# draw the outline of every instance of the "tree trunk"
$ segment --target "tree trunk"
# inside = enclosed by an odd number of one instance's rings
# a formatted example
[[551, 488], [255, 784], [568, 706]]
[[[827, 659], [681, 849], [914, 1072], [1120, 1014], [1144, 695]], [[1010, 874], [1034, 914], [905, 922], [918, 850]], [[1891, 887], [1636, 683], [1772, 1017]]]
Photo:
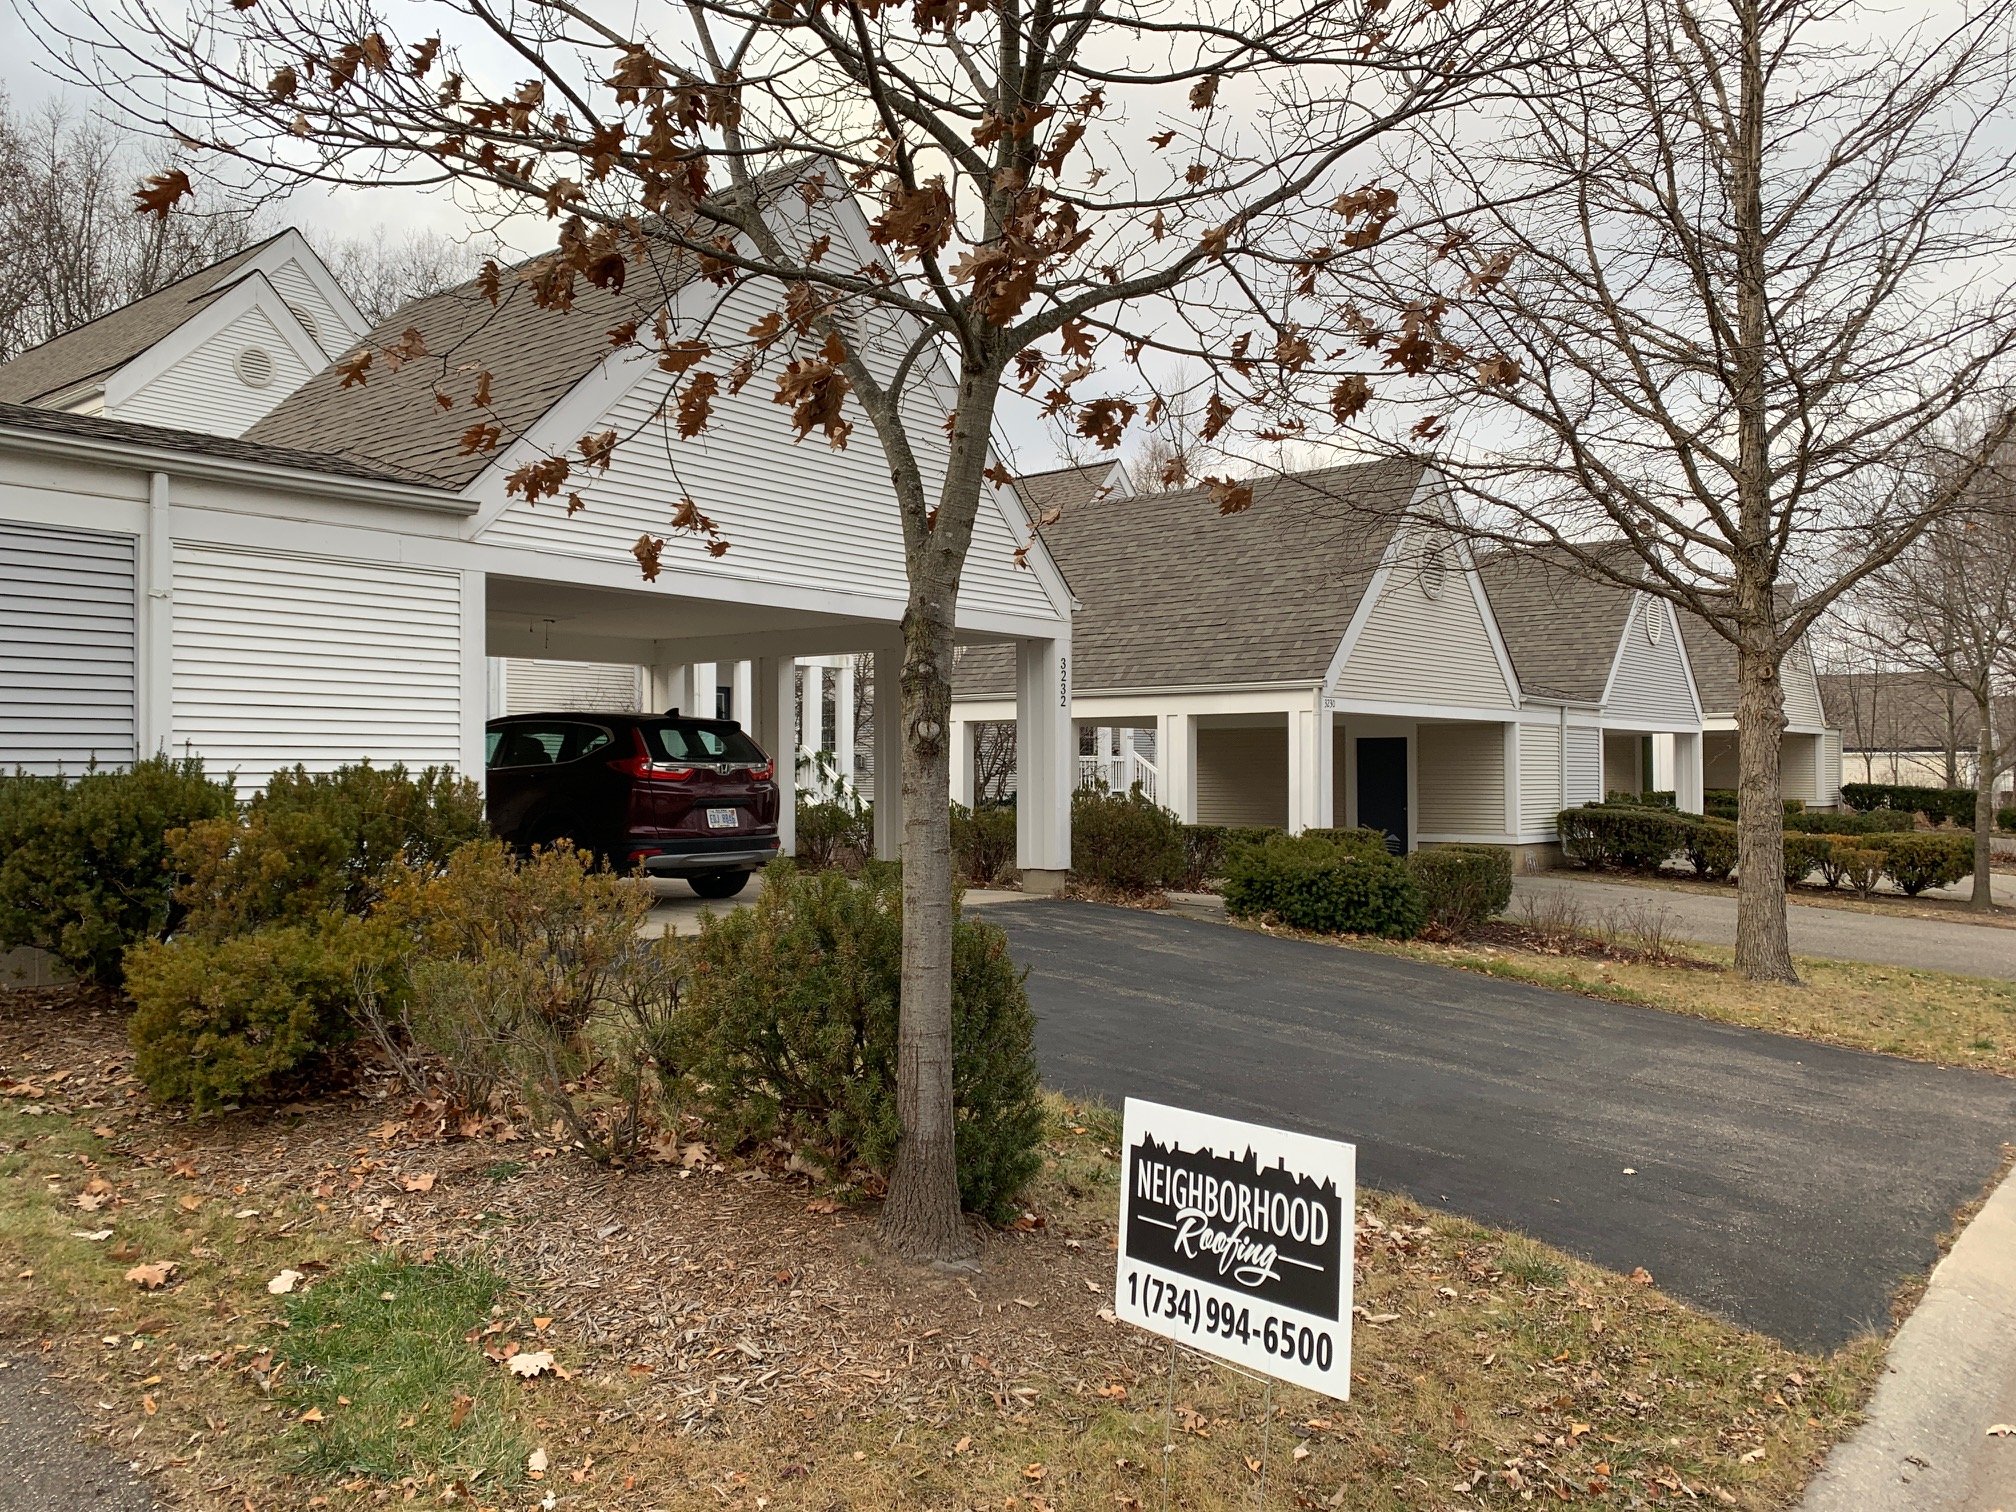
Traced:
[[1785, 722], [1777, 653], [1768, 626], [1745, 626], [1745, 640], [1738, 648], [1739, 829], [1738, 850], [1738, 911], [1735, 965], [1751, 981], [1798, 982], [1790, 951], [1784, 876], [1784, 826], [1779, 763]]
[[1993, 727], [1992, 691], [1986, 696], [1976, 696], [1979, 731], [1974, 827], [1974, 870], [1970, 907], [1987, 912], [1993, 908], [1992, 833], [1994, 825], [1994, 791], [1997, 763], [1996, 733]]
[[898, 1042], [897, 1094], [902, 1133], [879, 1228], [884, 1244], [905, 1259], [948, 1262], [970, 1256], [974, 1245], [961, 1213], [956, 1174], [951, 983], [953, 909], [949, 809], [949, 717], [956, 573], [950, 587], [926, 569], [927, 580], [913, 586], [905, 618], [900, 700], [903, 815], [901, 851], [903, 931]]

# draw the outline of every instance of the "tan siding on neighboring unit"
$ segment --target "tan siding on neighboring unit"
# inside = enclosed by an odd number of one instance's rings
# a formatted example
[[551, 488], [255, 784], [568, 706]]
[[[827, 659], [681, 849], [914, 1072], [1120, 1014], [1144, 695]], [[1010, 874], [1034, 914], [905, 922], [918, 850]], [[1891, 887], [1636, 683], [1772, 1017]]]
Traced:
[[[105, 412], [110, 419], [172, 427], [238, 437], [312, 375], [264, 311], [254, 308], [244, 312], [114, 408]], [[249, 386], [236, 371], [237, 358], [248, 347], [263, 351], [272, 363], [272, 381], [260, 387]]]
[[513, 714], [554, 711], [636, 712], [640, 709], [641, 669], [636, 666], [511, 658], [504, 665], [505, 712]]
[[1603, 798], [1603, 758], [1601, 732], [1593, 728], [1571, 726], [1566, 733], [1567, 773], [1567, 806], [1574, 806]]
[[[706, 543], [688, 534], [669, 534], [663, 558], [666, 569], [702, 573], [731, 596], [736, 579], [900, 598], [907, 594], [899, 516], [884, 454], [865, 416], [853, 410], [854, 430], [845, 450], [833, 450], [817, 435], [797, 443], [786, 410], [771, 401], [781, 363], [773, 353], [772, 366], [737, 394], [719, 393], [708, 430], [688, 440], [675, 439], [655, 417], [668, 387], [664, 374], [646, 373], [602, 417], [582, 426], [583, 434], [608, 426], [630, 439], [617, 448], [607, 472], [591, 474], [581, 485], [586, 510], [562, 521], [563, 504], [514, 502], [481, 535], [483, 542], [630, 565], [639, 533], [665, 535], [672, 509], [688, 493], [717, 525], [730, 550], [718, 559], [707, 554]], [[960, 593], [961, 610], [1055, 617], [1036, 572], [1015, 566], [1014, 551], [1024, 543], [989, 492], [975, 526]], [[940, 402], [915, 393], [905, 408], [920, 455], [926, 493], [935, 496], [947, 457]], [[753, 287], [725, 299], [719, 322], [724, 329], [743, 330], [767, 309]]]
[[341, 561], [179, 542], [174, 549], [173, 722], [177, 753], [188, 743], [214, 773], [235, 769], [240, 791], [261, 787], [274, 769], [301, 763], [316, 771], [368, 759], [378, 765], [456, 765], [461, 753], [461, 625], [460, 574], [373, 562]]
[[1198, 823], [1240, 826], [1286, 826], [1288, 815], [1287, 732], [1285, 722], [1279, 727], [1231, 728], [1202, 727], [1197, 730], [1196, 787]]
[[1520, 725], [1519, 772], [1521, 788], [1519, 803], [1521, 832], [1553, 831], [1561, 803], [1561, 733], [1558, 726]]
[[1821, 801], [1819, 794], [1820, 736], [1788, 734], [1782, 737], [1780, 752], [1780, 774], [1781, 796], [1788, 799], [1797, 799], [1812, 803]]
[[1334, 686], [1340, 695], [1388, 701], [1510, 709], [1513, 702], [1484, 620], [1472, 592], [1469, 578], [1452, 560], [1437, 596], [1431, 599], [1421, 589], [1415, 549], [1402, 542], [1392, 571], [1384, 577], [1376, 599]]
[[1462, 834], [1503, 834], [1505, 826], [1505, 743], [1503, 726], [1492, 724], [1420, 724], [1416, 736], [1417, 834], [1423, 838]]
[[[1676, 728], [1694, 728], [1696, 713], [1672, 611], [1664, 601], [1643, 597], [1636, 602], [1625, 627], [1622, 649], [1603, 706], [1604, 714], [1636, 719], [1658, 719]], [[1656, 627], [1657, 641], [1648, 638], [1647, 623]]]

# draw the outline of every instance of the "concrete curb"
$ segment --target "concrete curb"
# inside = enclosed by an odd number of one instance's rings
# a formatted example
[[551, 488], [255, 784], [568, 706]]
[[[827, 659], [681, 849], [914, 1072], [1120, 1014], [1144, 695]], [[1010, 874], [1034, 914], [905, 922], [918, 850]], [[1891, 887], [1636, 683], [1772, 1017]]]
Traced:
[[1896, 1334], [1864, 1425], [1832, 1451], [1801, 1502], [1799, 1512], [2016, 1512], [2016, 1436], [1988, 1436], [1990, 1426], [2016, 1423], [2016, 1172], [2004, 1180], [1932, 1274], [1925, 1296]]

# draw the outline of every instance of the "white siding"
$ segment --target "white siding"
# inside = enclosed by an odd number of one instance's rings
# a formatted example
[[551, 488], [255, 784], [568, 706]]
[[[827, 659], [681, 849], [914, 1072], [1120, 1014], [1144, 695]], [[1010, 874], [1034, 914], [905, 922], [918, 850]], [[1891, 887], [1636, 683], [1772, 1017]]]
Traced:
[[[1679, 638], [1670, 607], [1661, 600], [1641, 596], [1627, 619], [1622, 647], [1603, 706], [1605, 713], [1636, 719], [1657, 719], [1676, 729], [1694, 728], [1697, 718]], [[1647, 636], [1647, 623], [1656, 627], [1657, 642]]]
[[1378, 594], [1334, 686], [1338, 694], [1376, 700], [1511, 709], [1514, 703], [1467, 575], [1452, 560], [1437, 597], [1430, 599], [1420, 587], [1411, 546], [1401, 542], [1393, 570], [1383, 577]]
[[136, 747], [136, 541], [130, 536], [0, 523], [0, 773], [21, 769], [43, 775], [132, 762]]
[[641, 707], [641, 669], [635, 666], [524, 659], [508, 659], [504, 666], [505, 712], [513, 714], [552, 711], [637, 712]]
[[1787, 733], [1782, 737], [1779, 765], [1782, 797], [1814, 803], [1819, 802], [1819, 776], [1821, 753], [1819, 736]]
[[1504, 834], [1505, 825], [1505, 740], [1503, 726], [1492, 724], [1420, 724], [1416, 736], [1417, 833], [1420, 838], [1475, 834]]
[[1570, 726], [1566, 733], [1567, 779], [1567, 806], [1575, 806], [1604, 798], [1603, 777], [1603, 758], [1601, 732], [1594, 728]]
[[1288, 752], [1286, 721], [1279, 726], [1243, 728], [1200, 727], [1197, 731], [1196, 798], [1197, 822], [1205, 824], [1285, 827], [1288, 817]]
[[[234, 437], [242, 434], [312, 375], [264, 311], [254, 308], [244, 312], [106, 414], [115, 420], [175, 427]], [[272, 364], [273, 378], [263, 387], [248, 387], [236, 370], [237, 357], [248, 347], [264, 350]]]
[[[664, 564], [720, 579], [727, 593], [737, 578], [815, 589], [832, 588], [899, 598], [906, 593], [900, 522], [882, 450], [865, 416], [853, 408], [854, 431], [846, 449], [834, 452], [818, 434], [795, 443], [787, 409], [773, 402], [782, 352], [737, 395], [718, 393], [707, 432], [683, 441], [667, 423], [652, 419], [667, 390], [664, 375], [648, 372], [603, 417], [581, 426], [583, 434], [608, 426], [631, 438], [618, 448], [607, 473], [590, 476], [581, 491], [588, 508], [569, 519], [562, 504], [514, 502], [483, 534], [484, 541], [625, 563], [640, 532], [663, 533], [677, 500], [687, 494], [716, 522], [731, 548], [717, 560], [694, 537], [669, 536]], [[1032, 570], [1015, 568], [1012, 554], [1021, 543], [991, 496], [984, 501], [969, 550], [959, 602], [963, 610], [1053, 617], [1055, 613]], [[920, 454], [927, 490], [935, 497], [946, 456], [940, 401], [920, 393], [905, 406], [912, 441]], [[768, 308], [753, 289], [730, 296], [715, 324], [739, 332]]]
[[323, 350], [333, 356], [340, 355], [351, 346], [351, 334], [342, 317], [296, 260], [291, 257], [265, 274], [288, 306], [309, 330]]
[[1782, 669], [1783, 695], [1787, 724], [1794, 728], [1817, 729], [1823, 727], [1826, 722], [1813, 663], [1807, 649], [1801, 644], [1785, 657]]
[[1838, 730], [1828, 730], [1821, 735], [1820, 758], [1820, 780], [1815, 802], [1827, 806], [1838, 804], [1840, 787], [1842, 782], [1842, 736]]
[[178, 750], [186, 741], [216, 772], [235, 768], [241, 791], [261, 786], [273, 770], [299, 763], [321, 770], [367, 759], [382, 766], [401, 761], [410, 768], [456, 764], [460, 755], [462, 623], [458, 573], [250, 551], [178, 541], [174, 583], [174, 727]]
[[1544, 832], [1552, 833], [1556, 826], [1556, 816], [1562, 807], [1561, 772], [1561, 732], [1558, 726], [1525, 724], [1519, 730], [1520, 822], [1522, 833]]

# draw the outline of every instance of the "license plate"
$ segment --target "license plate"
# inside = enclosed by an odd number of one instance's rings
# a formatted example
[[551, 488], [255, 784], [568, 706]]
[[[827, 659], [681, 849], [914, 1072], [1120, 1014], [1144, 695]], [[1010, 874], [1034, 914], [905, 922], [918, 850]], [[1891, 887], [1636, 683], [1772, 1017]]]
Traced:
[[734, 829], [740, 826], [740, 810], [733, 807], [711, 808], [707, 810], [707, 824], [710, 829]]

